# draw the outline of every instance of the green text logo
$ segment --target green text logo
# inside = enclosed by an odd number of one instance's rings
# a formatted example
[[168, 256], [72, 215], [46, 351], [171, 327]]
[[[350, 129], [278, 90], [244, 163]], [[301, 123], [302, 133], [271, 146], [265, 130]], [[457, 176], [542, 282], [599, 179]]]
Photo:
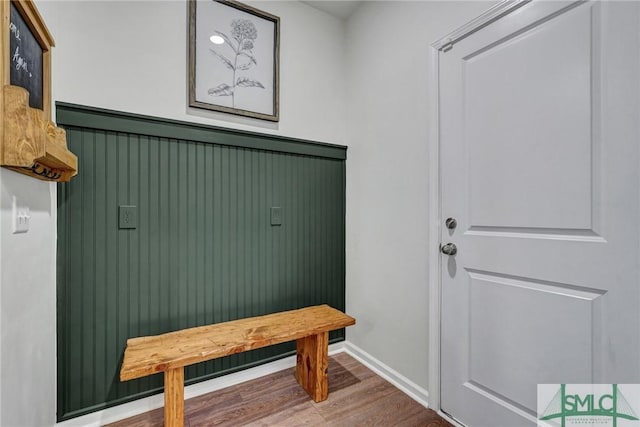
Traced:
[[[555, 425], [559, 421], [561, 427], [565, 427], [568, 419], [572, 424], [609, 426], [618, 427], [619, 420], [638, 421], [638, 416], [625, 396], [621, 393], [617, 384], [605, 385], [569, 385], [571, 390], [567, 390], [567, 384], [553, 385], [543, 384], [538, 387], [540, 397], [540, 387], [545, 386], [558, 387], [553, 397], [539, 416], [539, 420], [544, 421], [556, 420]], [[637, 395], [633, 403], [637, 407], [638, 403]], [[538, 404], [540, 410], [540, 400]]]

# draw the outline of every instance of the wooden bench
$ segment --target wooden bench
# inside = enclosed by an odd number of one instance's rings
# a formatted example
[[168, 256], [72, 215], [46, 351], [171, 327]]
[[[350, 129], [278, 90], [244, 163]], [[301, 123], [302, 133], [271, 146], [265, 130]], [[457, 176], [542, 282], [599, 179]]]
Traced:
[[160, 335], [134, 338], [128, 340], [120, 373], [120, 380], [124, 381], [164, 372], [165, 426], [184, 426], [184, 367], [193, 364], [225, 356], [294, 340], [297, 340], [297, 364], [295, 374], [296, 380], [316, 402], [326, 400], [328, 393], [328, 332], [355, 324], [355, 319], [327, 305], [321, 305], [301, 309], [181, 330]]

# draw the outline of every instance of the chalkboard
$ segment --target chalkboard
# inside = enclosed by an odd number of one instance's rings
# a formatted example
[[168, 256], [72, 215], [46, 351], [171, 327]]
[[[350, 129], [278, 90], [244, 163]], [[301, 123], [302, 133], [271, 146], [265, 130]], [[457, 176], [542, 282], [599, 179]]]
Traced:
[[43, 109], [43, 50], [34, 35], [13, 3], [11, 2], [9, 34], [10, 40], [10, 84], [25, 88], [29, 93], [29, 104], [32, 108]]

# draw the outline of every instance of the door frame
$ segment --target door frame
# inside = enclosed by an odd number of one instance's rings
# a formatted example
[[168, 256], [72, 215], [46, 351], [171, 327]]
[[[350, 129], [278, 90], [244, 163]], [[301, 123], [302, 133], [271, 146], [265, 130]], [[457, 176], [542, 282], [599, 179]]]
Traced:
[[439, 129], [440, 117], [439, 54], [452, 48], [456, 43], [497, 20], [532, 1], [533, 0], [502, 0], [479, 16], [432, 43], [429, 47], [430, 66], [428, 81], [428, 91], [431, 95], [428, 100], [429, 105], [428, 122], [430, 126], [428, 137], [428, 200], [429, 204], [428, 243], [428, 293], [429, 297], [428, 306], [429, 314], [428, 337], [428, 401], [429, 407], [455, 425], [462, 426], [457, 421], [441, 411], [440, 397], [441, 369], [441, 270], [440, 249], [442, 225], [441, 198], [441, 191], [440, 134]]

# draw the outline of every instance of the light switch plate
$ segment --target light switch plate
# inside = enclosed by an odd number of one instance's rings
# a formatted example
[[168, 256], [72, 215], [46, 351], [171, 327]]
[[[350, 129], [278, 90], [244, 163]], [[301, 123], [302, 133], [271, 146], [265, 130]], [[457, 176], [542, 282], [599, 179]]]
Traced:
[[28, 232], [29, 229], [31, 216], [29, 207], [26, 206], [20, 203], [16, 197], [17, 196], [13, 196], [12, 205], [12, 217], [13, 233], [15, 234]]
[[281, 225], [282, 223], [282, 211], [281, 207], [271, 207], [271, 224], [272, 226], [277, 225]]
[[137, 228], [137, 206], [120, 205], [119, 208], [119, 229], [133, 229]]

